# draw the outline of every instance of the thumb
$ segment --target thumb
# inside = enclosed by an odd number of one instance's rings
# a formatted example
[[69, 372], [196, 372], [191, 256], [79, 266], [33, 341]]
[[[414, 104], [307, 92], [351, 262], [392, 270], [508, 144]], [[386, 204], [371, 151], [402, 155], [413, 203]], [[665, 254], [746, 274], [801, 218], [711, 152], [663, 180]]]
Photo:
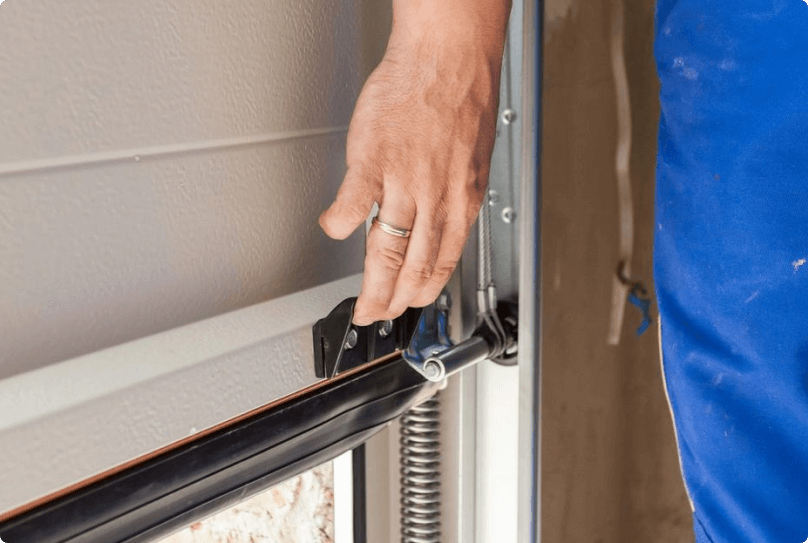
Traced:
[[319, 222], [321, 227], [329, 237], [336, 239], [345, 239], [361, 224], [366, 220], [378, 196], [379, 188], [378, 183], [367, 178], [363, 173], [361, 168], [350, 166], [334, 202], [320, 217]]

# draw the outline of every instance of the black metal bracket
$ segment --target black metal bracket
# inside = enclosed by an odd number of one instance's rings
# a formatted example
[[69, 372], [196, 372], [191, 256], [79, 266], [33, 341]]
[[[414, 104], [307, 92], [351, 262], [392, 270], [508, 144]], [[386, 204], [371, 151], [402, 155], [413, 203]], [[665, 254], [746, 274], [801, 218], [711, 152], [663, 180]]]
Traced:
[[468, 340], [453, 345], [448, 336], [448, 308], [439, 308], [434, 304], [421, 309], [411, 308], [395, 320], [381, 321], [365, 327], [355, 326], [351, 323], [356, 297], [342, 301], [326, 318], [317, 322], [313, 328], [315, 372], [319, 378], [331, 378], [341, 373], [400, 351], [404, 359], [427, 380], [437, 382], [448, 375], [484, 359], [490, 359], [505, 365], [515, 365], [517, 352], [518, 312], [517, 304], [503, 303], [497, 305], [496, 322], [487, 315], [481, 317], [476, 330]]
[[313, 328], [313, 335], [315, 367], [315, 373], [318, 378], [332, 378], [338, 374], [399, 351], [405, 350], [409, 345], [416, 331], [423, 309], [419, 308], [408, 308], [403, 315], [393, 320], [377, 322], [367, 326], [356, 326], [352, 324], [353, 313], [356, 297], [345, 300], [336, 306], [328, 316], [318, 321]]

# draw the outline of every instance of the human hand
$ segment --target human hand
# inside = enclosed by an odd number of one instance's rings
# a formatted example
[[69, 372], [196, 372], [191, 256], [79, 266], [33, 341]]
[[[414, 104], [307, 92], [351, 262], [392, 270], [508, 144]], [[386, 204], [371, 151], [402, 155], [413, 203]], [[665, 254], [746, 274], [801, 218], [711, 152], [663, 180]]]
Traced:
[[[412, 231], [410, 238], [396, 237], [373, 224], [368, 234], [362, 291], [354, 308], [354, 324], [362, 325], [399, 316], [409, 307], [425, 306], [435, 300], [455, 268], [485, 194], [495, 135], [504, 23], [498, 28], [485, 18], [469, 17], [466, 5], [458, 12], [446, 11], [447, 1], [422, 3], [407, 0], [411, 3], [396, 10], [393, 31], [385, 57], [366, 83], [357, 102], [348, 133], [347, 148], [348, 170], [334, 204], [319, 218], [323, 230], [334, 239], [346, 239], [368, 216], [374, 203], [379, 203], [379, 221]], [[474, 5], [476, 0], [463, 0]]]

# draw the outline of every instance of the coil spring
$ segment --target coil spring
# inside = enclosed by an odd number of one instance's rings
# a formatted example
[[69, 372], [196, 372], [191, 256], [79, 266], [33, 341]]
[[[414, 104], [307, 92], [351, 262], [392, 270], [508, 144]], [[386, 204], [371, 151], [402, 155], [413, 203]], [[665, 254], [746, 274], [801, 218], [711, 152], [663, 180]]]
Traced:
[[437, 394], [425, 402], [408, 410], [401, 418], [400, 438], [401, 512], [401, 543], [440, 543], [441, 530], [440, 453], [440, 402]]

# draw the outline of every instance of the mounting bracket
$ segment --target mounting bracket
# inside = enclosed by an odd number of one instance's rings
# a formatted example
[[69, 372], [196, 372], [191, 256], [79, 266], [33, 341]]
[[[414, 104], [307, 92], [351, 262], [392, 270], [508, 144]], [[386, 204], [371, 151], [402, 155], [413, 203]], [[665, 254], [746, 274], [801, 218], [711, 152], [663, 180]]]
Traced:
[[408, 348], [416, 331], [423, 312], [423, 308], [409, 308], [399, 317], [393, 320], [377, 322], [367, 326], [358, 326], [351, 324], [356, 297], [352, 297], [341, 302], [324, 318], [317, 321], [313, 327], [313, 332], [315, 375], [320, 378], [332, 378], [341, 373]]

